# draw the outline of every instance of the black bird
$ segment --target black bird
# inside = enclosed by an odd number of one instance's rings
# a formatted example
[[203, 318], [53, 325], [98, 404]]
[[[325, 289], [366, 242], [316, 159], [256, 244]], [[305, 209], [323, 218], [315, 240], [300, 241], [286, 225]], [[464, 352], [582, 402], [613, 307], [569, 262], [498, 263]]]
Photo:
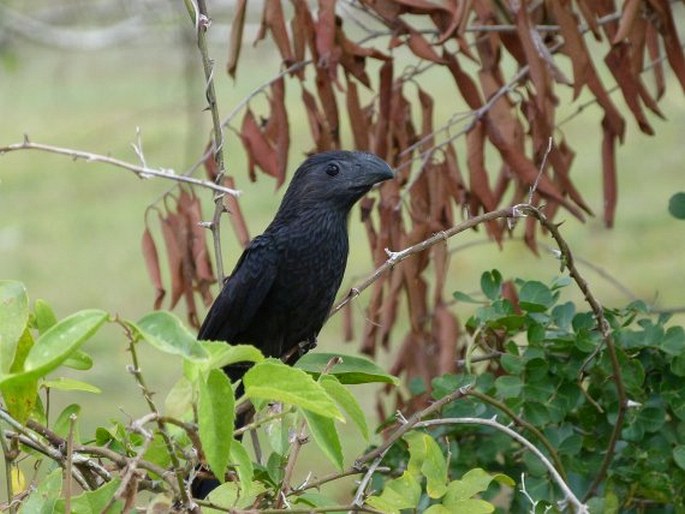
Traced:
[[[253, 239], [240, 258], [200, 328], [198, 339], [226, 341], [231, 344], [252, 344], [261, 350], [265, 356], [282, 357], [301, 344], [302, 352], [294, 352], [290, 362], [313, 346], [332, 306], [345, 270], [349, 249], [347, 225], [349, 213], [354, 203], [370, 190], [373, 185], [394, 177], [391, 168], [377, 156], [368, 153], [344, 151], [332, 151], [311, 155], [296, 171], [275, 217], [264, 233]], [[224, 368], [233, 382], [241, 378], [250, 366], [246, 362]]]

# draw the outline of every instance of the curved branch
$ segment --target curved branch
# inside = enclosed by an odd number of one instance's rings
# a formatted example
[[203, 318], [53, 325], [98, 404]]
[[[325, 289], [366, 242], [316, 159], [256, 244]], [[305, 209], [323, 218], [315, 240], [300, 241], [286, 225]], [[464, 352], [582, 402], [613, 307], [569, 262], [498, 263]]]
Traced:
[[534, 445], [524, 437], [510, 428], [499, 423], [493, 419], [492, 420], [479, 418], [442, 418], [424, 421], [415, 424], [413, 428], [424, 428], [443, 425], [454, 424], [472, 424], [488, 426], [503, 432], [521, 444], [534, 454], [544, 465], [565, 496], [564, 500], [570, 502], [577, 514], [589, 514], [588, 507], [578, 499], [556, 469], [543, 453]]

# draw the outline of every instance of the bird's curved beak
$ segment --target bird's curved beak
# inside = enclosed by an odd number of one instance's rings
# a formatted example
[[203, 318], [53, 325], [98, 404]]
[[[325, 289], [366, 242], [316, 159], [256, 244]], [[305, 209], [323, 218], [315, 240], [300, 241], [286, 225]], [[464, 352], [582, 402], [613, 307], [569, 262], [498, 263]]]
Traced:
[[394, 173], [391, 167], [383, 160], [374, 154], [369, 153], [365, 153], [360, 156], [360, 166], [363, 172], [361, 175], [364, 185], [369, 186], [394, 178]]

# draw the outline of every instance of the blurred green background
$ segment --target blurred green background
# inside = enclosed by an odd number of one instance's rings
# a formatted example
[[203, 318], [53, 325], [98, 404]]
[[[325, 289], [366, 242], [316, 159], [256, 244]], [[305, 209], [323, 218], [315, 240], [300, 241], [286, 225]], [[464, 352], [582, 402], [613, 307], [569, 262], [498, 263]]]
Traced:
[[[6, 7], [31, 15], [62, 3], [14, 1], [0, 9], [0, 103], [0, 146], [21, 142], [25, 133], [32, 141], [94, 152], [138, 162], [132, 147], [139, 127], [147, 165], [183, 171], [201, 156], [209, 137], [210, 119], [204, 108], [204, 80], [191, 24], [181, 5], [168, 4], [143, 34], [94, 51], [39, 43], [8, 28]], [[21, 151], [0, 155], [0, 277], [24, 282], [32, 299], [42, 298], [51, 304], [60, 318], [80, 309], [96, 307], [135, 321], [152, 308], [154, 293], [147, 277], [140, 248], [146, 208], [157, 201], [172, 184], [161, 180], [141, 180], [128, 171], [34, 151]], [[668, 197], [685, 189], [685, 95], [676, 80], [668, 73], [667, 93], [660, 105], [668, 120], [651, 118], [657, 133], [654, 138], [641, 134], [629, 114], [626, 143], [618, 149], [619, 201], [615, 228], [608, 230], [602, 224], [601, 134], [599, 109], [591, 107], [563, 127], [564, 136], [577, 153], [572, 174], [596, 215], [584, 224], [562, 211], [557, 218], [575, 255], [611, 275], [634, 296], [665, 310], [685, 306], [682, 253], [685, 249], [685, 224], [667, 214]], [[81, 424], [84, 438], [104, 416], [125, 421], [146, 411], [138, 390], [125, 368], [130, 361], [121, 332], [109, 326], [84, 348], [94, 356], [96, 371], [89, 379], [104, 390], [100, 397], [83, 393], [54, 395], [52, 413], [75, 401], [85, 406]], [[537, 258], [519, 241], [505, 242], [503, 249], [484, 241], [483, 232], [461, 235], [452, 240], [451, 286], [455, 290], [476, 291], [482, 271], [498, 267], [506, 277], [520, 276], [547, 281], [559, 274], [559, 263], [543, 249]], [[222, 5], [212, 29], [210, 52], [216, 62], [216, 81], [220, 112], [224, 117], [239, 101], [279, 70], [280, 59], [268, 41], [256, 47], [246, 43], [235, 83], [225, 74], [230, 9]], [[247, 179], [245, 157], [234, 130], [226, 132], [226, 164], [243, 193], [241, 201], [253, 237], [264, 228], [276, 210], [282, 191], [275, 191], [273, 180], [261, 175], [255, 185]], [[179, 363], [146, 349], [142, 356], [142, 367], [161, 403], [168, 389], [180, 375]], [[351, 223], [352, 252], [342, 292], [373, 269], [356, 208]], [[291, 174], [309, 146], [309, 130], [301, 104], [295, 100], [289, 113], [293, 140], [289, 166]], [[462, 107], [448, 76], [428, 76], [436, 99], [437, 126]], [[633, 298], [589, 266], [580, 266], [597, 297], [607, 306], [622, 306]], [[334, 318], [321, 332], [321, 347], [355, 353], [355, 343], [343, 346], [338, 320]], [[227, 272], [240, 254], [229, 224], [224, 223], [223, 243]], [[583, 99], [571, 104], [569, 91], [558, 88], [561, 115], [574, 112]], [[357, 335], [362, 333], [364, 294], [353, 305]], [[213, 209], [211, 192], [199, 191], [207, 219]], [[373, 389], [361, 389], [364, 406], [373, 408]], [[288, 83], [289, 97], [299, 98], [299, 86]], [[350, 440], [350, 451], [362, 449], [363, 441]], [[264, 103], [263, 94], [252, 101], [257, 112]], [[245, 31], [249, 42], [254, 37], [254, 22]], [[459, 306], [459, 312], [466, 317], [474, 306]], [[614, 100], [623, 108], [622, 98], [614, 93]], [[242, 110], [232, 125], [239, 128]], [[84, 26], [94, 22], [84, 14]], [[176, 313], [186, 317], [181, 306]], [[539, 241], [551, 243], [545, 235]]]

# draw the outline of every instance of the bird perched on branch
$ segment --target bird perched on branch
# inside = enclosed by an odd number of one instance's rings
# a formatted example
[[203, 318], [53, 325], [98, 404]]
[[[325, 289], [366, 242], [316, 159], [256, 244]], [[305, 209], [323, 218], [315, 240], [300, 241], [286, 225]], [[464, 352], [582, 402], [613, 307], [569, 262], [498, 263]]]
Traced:
[[[302, 353], [313, 347], [330, 310], [344, 274], [348, 255], [348, 215], [353, 205], [375, 184], [394, 177], [391, 168], [374, 154], [345, 151], [331, 151], [312, 155], [296, 171], [275, 217], [264, 233], [254, 238], [241, 256], [219, 295], [215, 300], [199, 332], [198, 339], [204, 340], [225, 341], [232, 344], [253, 344], [266, 356], [279, 358], [289, 354], [291, 363]], [[224, 368], [233, 382], [241, 378], [250, 366], [246, 362]], [[302, 352], [292, 352], [300, 344]]]

